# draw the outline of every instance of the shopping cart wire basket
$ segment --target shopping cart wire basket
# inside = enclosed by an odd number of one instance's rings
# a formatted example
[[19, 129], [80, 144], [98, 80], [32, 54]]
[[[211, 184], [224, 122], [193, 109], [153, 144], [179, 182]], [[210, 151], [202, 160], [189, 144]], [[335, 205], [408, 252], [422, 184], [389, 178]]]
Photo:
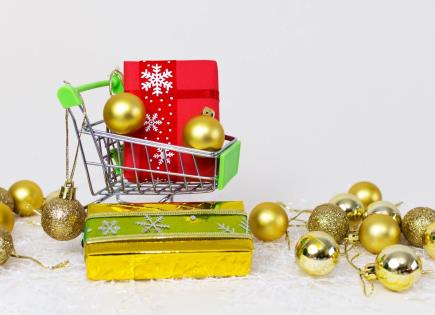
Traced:
[[[219, 189], [223, 189], [232, 178], [237, 174], [238, 170], [241, 142], [234, 137], [226, 135], [224, 146], [217, 152], [204, 151], [186, 147], [167, 144], [111, 133], [107, 128], [103, 120], [92, 122], [87, 113], [82, 96], [82, 92], [108, 86], [111, 94], [116, 94], [124, 91], [122, 74], [118, 71], [113, 71], [108, 80], [90, 83], [79, 86], [73, 86], [68, 83], [59, 88], [57, 95], [62, 107], [67, 110], [72, 121], [78, 141], [81, 156], [83, 160], [88, 182], [92, 195], [99, 196], [98, 203], [115, 195], [119, 201], [120, 195], [160, 195], [164, 196], [161, 201], [173, 200], [174, 195], [183, 194], [207, 193]], [[151, 148], [161, 149], [163, 159], [162, 166], [158, 169], [152, 167], [150, 162], [146, 163], [140, 163], [141, 167], [137, 167], [134, 153], [138, 146], [142, 147], [149, 160], [149, 152]], [[214, 166], [213, 175], [204, 176], [198, 166], [198, 161], [205, 158], [214, 160]], [[169, 150], [178, 155], [181, 171], [175, 172], [169, 170], [169, 161], [166, 154]], [[90, 171], [91, 168], [100, 168], [104, 179], [104, 187], [95, 188], [96, 182]], [[97, 153], [93, 158], [87, 153], [83, 142], [85, 137], [90, 138], [94, 145]], [[124, 150], [125, 146], [130, 146], [133, 159], [133, 166], [125, 166], [123, 162], [124, 156]], [[194, 160], [194, 171], [187, 172], [183, 162], [187, 157]], [[127, 180], [123, 174], [126, 170], [135, 172], [135, 181]], [[140, 181], [142, 171], [149, 174], [147, 181]], [[81, 125], [79, 117], [83, 122]]]

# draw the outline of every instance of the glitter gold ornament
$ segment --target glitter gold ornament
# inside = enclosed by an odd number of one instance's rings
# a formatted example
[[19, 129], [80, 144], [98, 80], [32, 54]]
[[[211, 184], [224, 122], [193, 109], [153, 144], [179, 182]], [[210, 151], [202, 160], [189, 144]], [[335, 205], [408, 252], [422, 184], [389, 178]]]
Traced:
[[67, 182], [64, 187], [62, 187], [61, 192], [58, 198], [54, 198], [46, 203], [42, 211], [41, 224], [45, 232], [54, 239], [62, 241], [71, 240], [79, 236], [82, 231], [86, 215], [86, 213], [82, 205], [75, 198], [76, 189], [71, 182]]
[[424, 236], [423, 243], [423, 247], [430, 257], [435, 258], [435, 222], [433, 222], [433, 223], [429, 225], [425, 231]]
[[334, 196], [330, 201], [330, 203], [334, 204], [341, 208], [345, 212], [349, 219], [352, 230], [359, 224], [366, 215], [366, 209], [362, 203], [357, 197], [352, 194], [348, 193], [344, 193]]
[[389, 202], [385, 201], [377, 201], [373, 203], [372, 203], [368, 206], [367, 213], [368, 215], [375, 214], [382, 214], [387, 215], [393, 218], [398, 224], [400, 227], [402, 219], [400, 212], [397, 206]]
[[404, 235], [411, 245], [418, 247], [423, 247], [423, 242], [424, 232], [431, 223], [435, 222], [435, 212], [433, 209], [425, 207], [418, 207], [409, 211], [404, 217], [402, 223], [402, 231]]
[[183, 130], [183, 141], [186, 146], [201, 150], [213, 151], [217, 151], [221, 149], [224, 143], [225, 137], [224, 129], [218, 120], [214, 118], [214, 112], [207, 108], [205, 108], [202, 115], [196, 116], [189, 120], [185, 126]]
[[422, 263], [420, 257], [418, 257], [414, 250], [408, 246], [400, 245], [396, 245], [388, 246], [379, 253], [375, 261], [375, 269], [376, 277], [381, 283], [385, 287], [390, 290], [400, 292], [408, 289], [414, 285], [420, 278], [422, 274]]
[[35, 182], [28, 180], [22, 180], [15, 183], [10, 187], [9, 191], [14, 201], [15, 206], [14, 211], [21, 216], [30, 216], [35, 214], [35, 211], [38, 211], [41, 207], [43, 203], [43, 193], [41, 189]]
[[339, 243], [341, 243], [347, 235], [349, 230], [349, 222], [348, 218], [346, 214], [341, 208], [336, 205], [332, 204], [323, 204], [316, 207], [312, 212], [308, 220], [307, 226], [309, 231], [321, 231], [325, 232], [329, 234]]
[[296, 244], [295, 254], [296, 262], [303, 271], [312, 276], [322, 276], [331, 272], [337, 264], [339, 260], [340, 253], [338, 245], [332, 236], [322, 231], [311, 231], [301, 237]]
[[11, 208], [9, 207], [5, 204], [0, 202], [0, 228], [3, 228], [9, 232], [12, 232], [14, 226], [15, 220], [14, 214]]
[[285, 211], [281, 206], [276, 203], [270, 202], [265, 202], [259, 204], [253, 208], [249, 216], [249, 225], [252, 232], [254, 236], [261, 240], [266, 241], [272, 241], [277, 239], [281, 237], [286, 233], [288, 226], [288, 217]]
[[359, 240], [361, 244], [365, 249], [374, 254], [379, 254], [385, 247], [392, 245], [400, 243], [400, 237], [401, 233], [400, 228], [396, 221], [391, 217], [386, 215], [380, 214], [371, 214], [363, 221], [359, 229]]
[[0, 226], [0, 265], [3, 265], [9, 258], [12, 254], [13, 254], [14, 250], [13, 242], [11, 234], [7, 230], [3, 229]]
[[370, 182], [366, 181], [362, 181], [362, 182], [355, 183], [355, 184], [351, 186], [348, 192], [356, 196], [363, 204], [366, 209], [371, 203], [382, 200], [382, 195], [380, 189], [374, 184]]
[[107, 126], [112, 132], [123, 135], [132, 133], [140, 129], [145, 124], [146, 116], [145, 105], [139, 97], [130, 93], [119, 93], [111, 96], [104, 106], [103, 117]]
[[13, 210], [14, 208], [14, 202], [12, 197], [10, 193], [5, 189], [0, 187], [0, 204], [1, 202], [5, 204], [9, 207], [9, 208]]

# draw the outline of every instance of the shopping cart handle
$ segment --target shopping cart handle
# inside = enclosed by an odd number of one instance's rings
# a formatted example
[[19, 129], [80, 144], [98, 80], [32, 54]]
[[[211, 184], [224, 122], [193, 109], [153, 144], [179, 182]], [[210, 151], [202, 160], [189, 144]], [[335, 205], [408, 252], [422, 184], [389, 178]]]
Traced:
[[93, 89], [103, 87], [108, 87], [111, 82], [112, 92], [115, 94], [123, 92], [124, 88], [123, 87], [122, 78], [117, 75], [113, 75], [110, 80], [99, 81], [86, 84], [75, 87], [69, 84], [66, 84], [58, 89], [57, 96], [63, 108], [67, 109], [75, 106], [82, 105], [83, 101], [80, 93]]

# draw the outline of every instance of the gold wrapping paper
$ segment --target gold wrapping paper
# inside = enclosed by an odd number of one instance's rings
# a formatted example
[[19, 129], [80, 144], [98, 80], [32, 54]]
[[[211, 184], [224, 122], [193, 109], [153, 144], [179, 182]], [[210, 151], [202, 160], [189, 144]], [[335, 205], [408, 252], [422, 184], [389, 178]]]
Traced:
[[[235, 225], [223, 225], [228, 229], [221, 232], [207, 230], [196, 234], [192, 232], [196, 223], [201, 224], [207, 229], [216, 221], [237, 222], [241, 217], [242, 223], [246, 221], [246, 216], [242, 202], [209, 202], [201, 203], [130, 204], [123, 205], [115, 204], [97, 204], [89, 206], [87, 224], [85, 231], [84, 249], [88, 278], [92, 280], [117, 280], [179, 278], [194, 278], [240, 276], [244, 276], [250, 273], [253, 247], [252, 239], [248, 229], [242, 225], [246, 230], [246, 234], [241, 233], [241, 229]], [[142, 216], [146, 214], [165, 217], [160, 223], [172, 222], [170, 227], [173, 228], [173, 221], [178, 219], [176, 229], [172, 231], [162, 231], [158, 233], [130, 234], [125, 232], [125, 222], [133, 224]], [[104, 232], [98, 225], [104, 220], [111, 222], [120, 218], [124, 218], [124, 223], [119, 228], [114, 235], [101, 233], [96, 236], [95, 231], [97, 227]], [[186, 216], [193, 218], [187, 221]]]

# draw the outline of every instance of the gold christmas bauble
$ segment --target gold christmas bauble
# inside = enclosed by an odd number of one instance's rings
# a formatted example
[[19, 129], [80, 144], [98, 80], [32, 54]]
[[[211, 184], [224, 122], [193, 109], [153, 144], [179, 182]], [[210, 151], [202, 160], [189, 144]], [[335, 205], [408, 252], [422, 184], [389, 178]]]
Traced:
[[405, 237], [411, 245], [418, 247], [423, 247], [423, 242], [424, 232], [431, 223], [435, 222], [435, 212], [433, 209], [425, 207], [418, 207], [411, 210], [403, 217], [402, 224], [402, 231]]
[[265, 202], [259, 204], [253, 208], [249, 216], [249, 226], [254, 236], [261, 240], [266, 241], [272, 241], [277, 239], [283, 236], [287, 230], [288, 226], [288, 218], [287, 214], [283, 208], [276, 203], [270, 202]]
[[361, 224], [359, 230], [359, 239], [361, 244], [365, 249], [374, 254], [378, 254], [386, 247], [391, 245], [398, 244], [400, 240], [401, 231], [399, 226], [395, 220], [391, 217], [383, 214], [370, 214]]
[[423, 243], [423, 247], [430, 257], [435, 258], [435, 222], [433, 222], [433, 223], [429, 225], [425, 231], [424, 236]]
[[400, 292], [409, 288], [420, 279], [422, 272], [422, 263], [420, 257], [418, 257], [413, 249], [408, 246], [398, 244], [386, 247], [377, 256], [375, 262], [375, 270], [376, 276], [383, 286], [390, 290]]
[[322, 276], [331, 272], [338, 263], [340, 254], [339, 246], [331, 235], [321, 231], [311, 231], [301, 237], [296, 244], [295, 253], [296, 262], [303, 271], [313, 276]]
[[334, 196], [330, 201], [330, 203], [334, 204], [340, 207], [347, 215], [349, 219], [351, 229], [355, 229], [358, 225], [366, 215], [366, 209], [362, 203], [355, 195], [348, 193], [344, 193]]
[[332, 204], [323, 204], [316, 207], [312, 212], [308, 220], [307, 227], [309, 231], [321, 231], [325, 232], [329, 234], [340, 244], [344, 239], [347, 235], [349, 230], [349, 220], [345, 212], [341, 208], [336, 205]]
[[71, 240], [79, 236], [82, 231], [86, 216], [86, 212], [80, 202], [74, 199], [53, 198], [45, 204], [43, 211], [42, 210], [41, 224], [45, 232], [51, 237], [60, 241]]
[[12, 236], [11, 235], [7, 230], [0, 228], [0, 265], [4, 264], [14, 252], [14, 248]]
[[356, 183], [355, 184], [351, 186], [348, 192], [356, 196], [363, 204], [366, 209], [371, 203], [382, 200], [382, 195], [380, 189], [374, 184], [370, 182], [364, 181]]
[[35, 214], [34, 210], [38, 210], [41, 208], [44, 199], [42, 190], [35, 182], [28, 180], [22, 180], [15, 183], [10, 187], [9, 191], [14, 201], [15, 206], [14, 211], [21, 216], [30, 216]]
[[367, 213], [368, 215], [375, 214], [382, 214], [387, 215], [393, 218], [398, 224], [400, 227], [402, 219], [400, 212], [397, 206], [389, 202], [385, 201], [377, 201], [373, 203], [372, 203], [368, 206]]
[[132, 133], [140, 129], [144, 125], [146, 118], [146, 114], [145, 105], [139, 97], [130, 93], [119, 93], [111, 96], [104, 106], [103, 117], [107, 126], [112, 132], [123, 135]]
[[183, 140], [185, 145], [189, 147], [201, 150], [212, 151], [217, 151], [221, 149], [224, 143], [225, 137], [224, 129], [218, 120], [210, 116], [206, 115], [200, 115], [190, 119], [183, 129]]
[[5, 204], [0, 202], [0, 228], [4, 228], [5, 229], [9, 232], [11, 233], [13, 229], [15, 221], [15, 217], [13, 212], [12, 209]]
[[9, 207], [9, 208], [13, 210], [14, 208], [14, 202], [12, 197], [10, 193], [5, 189], [0, 187], [0, 204], [1, 202], [5, 204]]

